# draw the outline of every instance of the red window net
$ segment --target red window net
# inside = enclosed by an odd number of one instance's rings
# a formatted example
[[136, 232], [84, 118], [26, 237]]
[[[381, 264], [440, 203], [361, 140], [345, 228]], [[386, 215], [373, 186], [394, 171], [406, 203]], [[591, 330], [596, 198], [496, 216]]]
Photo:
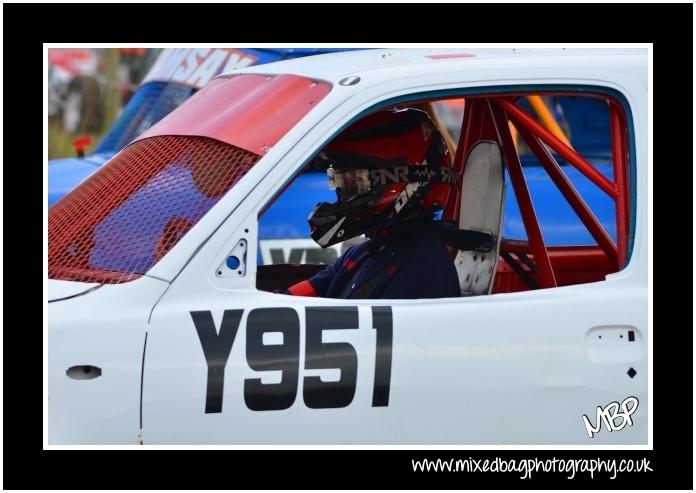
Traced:
[[204, 137], [172, 136], [158, 136], [134, 142], [57, 203], [49, 210], [48, 233], [49, 278], [84, 282], [119, 283], [134, 279], [145, 273], [176, 244], [179, 240], [261, 157], [237, 147]]

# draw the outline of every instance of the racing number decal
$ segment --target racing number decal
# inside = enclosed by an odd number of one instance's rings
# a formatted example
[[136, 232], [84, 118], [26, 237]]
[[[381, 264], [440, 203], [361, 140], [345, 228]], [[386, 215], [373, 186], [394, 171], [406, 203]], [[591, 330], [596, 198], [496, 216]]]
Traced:
[[[289, 408], [295, 402], [299, 380], [299, 316], [293, 308], [260, 308], [251, 310], [247, 318], [246, 355], [248, 366], [255, 371], [281, 371], [280, 383], [262, 383], [260, 378], [244, 379], [244, 399], [248, 408], [255, 411], [281, 410]], [[306, 406], [313, 409], [347, 407], [352, 401], [356, 392], [358, 356], [354, 347], [346, 342], [322, 343], [322, 332], [328, 330], [359, 329], [358, 307], [306, 307], [306, 325], [305, 370], [340, 369], [340, 379], [335, 382], [323, 382], [318, 376], [304, 376], [303, 397]], [[219, 333], [215, 328], [211, 311], [193, 311], [191, 316], [202, 346], [208, 370], [205, 413], [222, 413], [224, 372], [244, 310], [225, 310]], [[372, 407], [388, 406], [389, 398], [392, 352], [392, 332], [393, 324], [391, 306], [372, 307], [373, 327], [376, 331], [375, 369]], [[282, 343], [264, 344], [265, 333], [282, 334]]]
[[[246, 357], [250, 368], [256, 371], [266, 371], [279, 370], [283, 373], [279, 384], [263, 384], [260, 379], [246, 379], [244, 383], [244, 396], [247, 407], [252, 410], [259, 411], [286, 409], [294, 403], [297, 394], [299, 366], [299, 319], [296, 311], [290, 308], [266, 308], [253, 310], [248, 314], [247, 329]], [[283, 339], [283, 344], [263, 345], [263, 333], [281, 332]]]
[[305, 370], [340, 368], [340, 380], [335, 382], [322, 382], [319, 376], [304, 377], [304, 401], [308, 408], [338, 408], [347, 406], [352, 402], [356, 389], [358, 356], [353, 346], [348, 343], [322, 343], [322, 331], [326, 330], [349, 329], [359, 329], [357, 307], [324, 308], [314, 307], [306, 307], [306, 339]]
[[372, 407], [388, 406], [391, 371], [392, 349], [392, 316], [391, 307], [387, 306], [380, 306], [376, 307], [372, 307], [373, 326], [376, 331], [376, 350], [375, 375]]
[[224, 383], [224, 371], [238, 328], [244, 310], [225, 310], [219, 334], [215, 328], [211, 312], [207, 311], [190, 312], [197, 331], [204, 353], [208, 370], [205, 413], [220, 413], [222, 409], [222, 395]]

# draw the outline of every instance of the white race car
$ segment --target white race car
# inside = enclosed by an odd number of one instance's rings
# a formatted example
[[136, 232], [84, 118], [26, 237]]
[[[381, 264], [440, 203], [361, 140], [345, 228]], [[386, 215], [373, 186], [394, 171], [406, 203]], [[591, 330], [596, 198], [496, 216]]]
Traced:
[[[52, 444], [648, 444], [648, 55], [643, 49], [463, 50], [421, 49], [336, 53], [238, 69], [219, 77], [119, 153], [48, 211], [48, 442]], [[483, 232], [494, 239], [486, 249], [451, 251], [463, 296], [453, 298], [408, 300], [336, 299], [281, 294], [292, 284], [307, 278], [325, 265], [263, 263], [258, 227], [274, 205], [306, 172], [317, 173], [315, 157], [346, 126], [385, 107], [427, 106], [450, 99], [465, 100], [461, 134], [452, 140], [457, 194], [443, 208], [442, 219], [457, 222], [461, 231]], [[608, 144], [608, 161], [576, 149], [561, 129], [550, 128], [521, 105], [524, 98], [557, 97], [603, 100], [607, 119], [590, 123]], [[555, 246], [546, 244], [538, 210], [569, 207], [594, 244]], [[552, 200], [537, 201], [530, 173], [523, 172], [522, 147], [557, 188]], [[514, 194], [526, 235], [503, 239], [501, 227], [505, 195]], [[598, 220], [593, 208], [599, 203], [612, 207], [611, 225]], [[310, 210], [286, 207], [283, 214], [308, 216]]]

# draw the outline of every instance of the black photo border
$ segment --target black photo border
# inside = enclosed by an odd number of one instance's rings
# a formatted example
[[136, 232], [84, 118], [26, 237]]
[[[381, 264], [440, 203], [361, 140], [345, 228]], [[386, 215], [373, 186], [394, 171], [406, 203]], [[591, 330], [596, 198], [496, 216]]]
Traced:
[[[654, 290], [653, 370], [654, 450], [529, 450], [150, 450], [42, 450], [41, 323], [33, 323], [33, 290], [42, 285], [40, 228], [25, 221], [42, 216], [42, 140], [42, 43], [223, 43], [228, 42], [365, 43], [523, 43], [654, 43], [654, 234], [656, 248], [662, 238], [683, 243], [680, 232], [660, 225], [661, 213], [674, 217], [689, 186], [683, 170], [694, 170], [688, 149], [692, 148], [692, 4], [288, 4], [7, 4], [3, 4], [4, 142], [5, 273], [4, 350], [4, 487], [15, 489], [243, 489], [493, 489], [512, 488], [615, 489], [692, 488], [693, 421], [693, 326], [670, 321], [682, 305], [677, 281], [667, 278], [667, 264], [655, 259]], [[639, 474], [597, 475], [578, 474], [572, 481], [560, 473], [535, 473], [531, 479], [521, 479], [517, 473], [482, 474], [413, 472], [411, 459], [495, 458], [649, 459], [653, 472]], [[687, 251], [678, 259], [679, 269], [692, 271]], [[31, 230], [31, 241], [20, 239]], [[665, 251], [675, 253], [674, 247], [664, 246]]]

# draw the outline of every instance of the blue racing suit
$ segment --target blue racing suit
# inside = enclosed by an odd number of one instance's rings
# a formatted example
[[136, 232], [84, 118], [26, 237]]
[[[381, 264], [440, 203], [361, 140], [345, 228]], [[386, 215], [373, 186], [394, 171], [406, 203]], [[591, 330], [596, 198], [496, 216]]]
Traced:
[[317, 296], [331, 298], [409, 299], [455, 297], [460, 295], [458, 276], [452, 259], [439, 234], [446, 228], [452, 227], [440, 223], [432, 222], [422, 233], [407, 240], [387, 236], [378, 240], [372, 239], [352, 246], [332, 264], [309, 279], [288, 288], [289, 294]]

